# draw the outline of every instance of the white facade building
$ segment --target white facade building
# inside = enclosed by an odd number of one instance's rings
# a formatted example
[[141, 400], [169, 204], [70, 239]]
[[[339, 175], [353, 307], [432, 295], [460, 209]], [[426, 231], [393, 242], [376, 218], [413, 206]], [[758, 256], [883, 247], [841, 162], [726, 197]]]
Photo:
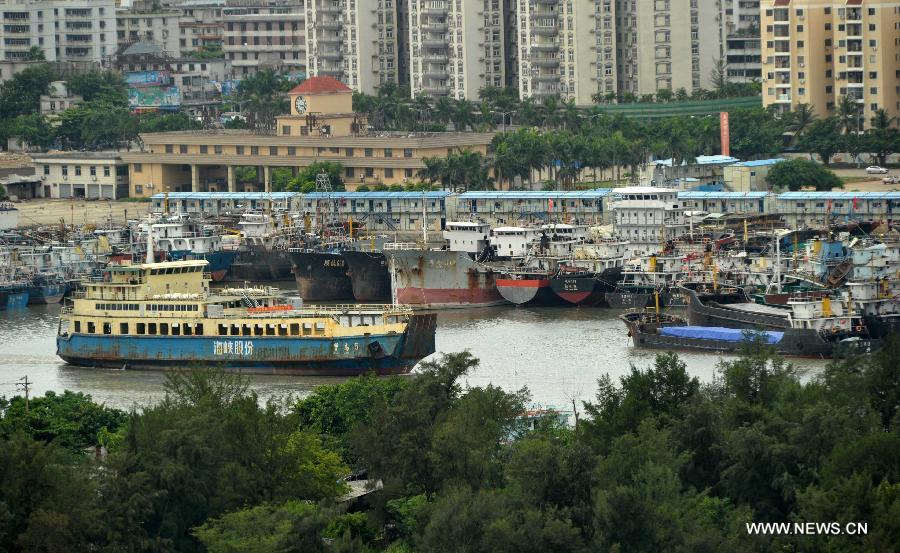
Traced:
[[673, 189], [641, 186], [613, 189], [611, 196], [611, 209], [614, 214], [614, 224], [617, 236], [629, 242], [629, 247], [633, 253], [653, 253], [662, 250], [665, 242], [683, 234], [689, 228], [682, 205], [678, 198], [678, 191]]
[[[116, 26], [117, 44], [120, 49], [136, 42], [152, 42], [160, 46], [168, 56], [177, 57], [182, 56], [179, 40], [178, 24], [180, 19], [180, 12], [174, 11], [139, 12], [126, 9], [118, 9], [116, 13]], [[186, 52], [190, 51], [189, 47]]]
[[24, 60], [32, 47], [37, 47], [42, 51], [47, 61], [68, 62], [101, 62], [116, 51], [116, 25], [115, 4], [113, 0], [0, 0], [0, 16], [2, 20], [0, 27], [0, 60]]
[[254, 74], [260, 70], [268, 68], [287, 73], [305, 73], [307, 68], [305, 19], [302, 4], [297, 3], [281, 3], [273, 5], [259, 6], [225, 7], [222, 11], [223, 39], [222, 48], [235, 76]]
[[64, 153], [33, 154], [32, 159], [36, 171], [36, 175], [43, 178], [44, 197], [57, 198], [118, 199], [128, 196], [128, 167], [115, 152], [68, 152]]
[[506, 86], [505, 41], [505, 20], [502, 0], [408, 0], [409, 28], [409, 52], [410, 86], [412, 95], [447, 96], [458, 99], [478, 100], [478, 91], [485, 86]]

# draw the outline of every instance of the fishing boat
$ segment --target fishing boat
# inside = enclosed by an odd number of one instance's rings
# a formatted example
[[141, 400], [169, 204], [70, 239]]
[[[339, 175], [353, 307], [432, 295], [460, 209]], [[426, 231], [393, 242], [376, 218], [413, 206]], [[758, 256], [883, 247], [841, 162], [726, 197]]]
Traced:
[[61, 301], [67, 290], [67, 283], [57, 276], [40, 274], [32, 278], [32, 282], [28, 288], [29, 294], [28, 304], [55, 304]]
[[346, 274], [350, 278], [352, 293], [356, 301], [367, 302], [387, 302], [391, 300], [391, 282], [385, 255], [382, 251], [366, 251], [342, 250], [341, 255], [346, 263], [347, 270]]
[[436, 321], [434, 314], [415, 314], [407, 309], [383, 305], [346, 305], [307, 307], [300, 300], [282, 297], [275, 288], [231, 288], [213, 291], [206, 260], [109, 266], [99, 278], [87, 280], [70, 305], [61, 310], [56, 353], [67, 363], [80, 366], [137, 369], [217, 367], [284, 374], [349, 376], [372, 372], [379, 374], [407, 373], [420, 359], [436, 351], [434, 340]]
[[771, 347], [780, 355], [803, 357], [831, 357], [837, 351], [851, 351], [861, 353], [869, 353], [878, 349], [882, 341], [859, 332], [845, 319], [843, 327], [832, 318], [810, 311], [811, 318], [798, 318], [798, 325], [781, 330], [761, 330], [689, 325], [684, 319], [664, 314], [635, 312], [623, 314], [620, 318], [625, 324], [635, 347], [671, 350], [693, 350], [713, 352], [735, 352], [750, 347]]
[[614, 239], [600, 239], [576, 247], [571, 257], [560, 264], [559, 271], [550, 280], [550, 285], [555, 294], [572, 305], [607, 306], [606, 294], [615, 290], [616, 283], [621, 280], [627, 246], [627, 242]]
[[338, 248], [323, 250], [300, 248], [291, 248], [290, 253], [293, 264], [292, 268], [299, 293], [305, 300], [319, 302], [332, 301], [353, 301], [352, 283], [347, 273], [347, 265]]
[[5, 284], [0, 284], [0, 310], [15, 310], [27, 307], [30, 295], [27, 286], [23, 283], [7, 283]]

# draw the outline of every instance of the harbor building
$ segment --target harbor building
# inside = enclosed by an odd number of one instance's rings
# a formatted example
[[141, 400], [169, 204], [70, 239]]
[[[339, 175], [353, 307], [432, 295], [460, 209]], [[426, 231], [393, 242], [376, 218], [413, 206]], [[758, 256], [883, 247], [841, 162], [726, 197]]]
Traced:
[[227, 6], [222, 8], [222, 48], [231, 65], [235, 77], [257, 73], [260, 69], [271, 69], [297, 76], [305, 76], [307, 67], [305, 18], [301, 1]]
[[162, 193], [153, 195], [151, 201], [151, 211], [155, 213], [164, 213], [215, 216], [253, 211], [261, 212], [296, 211], [300, 210], [300, 202], [301, 194], [295, 192], [173, 192], [166, 194]]
[[800, 2], [785, 0], [762, 0], [761, 8], [763, 103], [782, 112], [793, 111], [800, 104], [809, 104], [821, 118], [834, 115], [843, 97], [850, 97], [859, 107], [859, 120], [853, 128], [867, 128], [875, 111], [883, 107], [891, 117], [900, 115], [900, 89], [897, 85], [897, 69], [900, 56], [900, 42], [897, 38], [900, 27], [900, 3], [866, 0], [838, 3], [828, 0], [807, 0]]
[[678, 193], [678, 199], [684, 209], [688, 211], [702, 211], [707, 213], [728, 214], [756, 215], [770, 212], [773, 207], [773, 197], [764, 191], [742, 192], [715, 191], [711, 192], [697, 191], [683, 191]]
[[401, 0], [364, 1], [307, 0], [305, 11], [306, 65], [309, 76], [331, 76], [359, 92], [374, 94], [383, 83], [398, 83], [398, 37], [397, 6]]
[[687, 182], [692, 186], [723, 182], [723, 176], [725, 168], [739, 161], [736, 157], [722, 155], [699, 155], [689, 165], [685, 160], [680, 164], [674, 163], [673, 158], [656, 160], [647, 164], [641, 176], [642, 180], [651, 182], [656, 186], [679, 186]]
[[597, 189], [582, 191], [514, 191], [505, 192], [483, 191], [473, 191], [460, 194], [456, 197], [456, 212], [454, 218], [464, 220], [475, 219], [485, 221], [493, 226], [506, 225], [518, 226], [530, 224], [560, 222], [564, 223], [597, 225], [603, 223], [606, 213], [604, 204], [611, 189]]
[[40, 48], [48, 62], [82, 62], [99, 63], [116, 51], [116, 3], [112, 0], [1, 0], [0, 5], [2, 20], [0, 27], [0, 60], [24, 60], [32, 47]]
[[[131, 196], [144, 197], [167, 191], [271, 191], [271, 169], [275, 167], [300, 168], [322, 161], [337, 162], [343, 167], [345, 184], [352, 190], [359, 185], [396, 184], [418, 181], [418, 171], [425, 167], [423, 160], [428, 157], [445, 157], [452, 151], [467, 149], [486, 155], [494, 133], [369, 133], [363, 117], [352, 111], [352, 89], [330, 77], [315, 77], [305, 81], [289, 92], [291, 113], [277, 118], [275, 128], [277, 134], [227, 130], [170, 132], [141, 134], [144, 151], [123, 153], [121, 158], [129, 164]], [[256, 178], [251, 182], [239, 182], [236, 167], [256, 167]]]
[[32, 159], [37, 173], [43, 180], [41, 193], [43, 197], [59, 199], [68, 198], [101, 199], [120, 199], [128, 196], [128, 168], [117, 152], [65, 152], [55, 153], [32, 154]]
[[763, 191], [769, 191], [770, 187], [766, 181], [769, 170], [776, 164], [785, 160], [781, 158], [768, 159], [740, 162], [729, 165], [723, 166], [723, 175], [724, 185], [727, 190], [738, 192]]
[[682, 204], [675, 189], [644, 186], [614, 188], [609, 196], [610, 208], [614, 215], [613, 220], [616, 232], [620, 238], [628, 241], [631, 252], [635, 254], [659, 252], [667, 241], [681, 235], [689, 228]]
[[815, 228], [830, 223], [837, 223], [852, 220], [877, 220], [887, 222], [896, 222], [900, 217], [900, 192], [896, 191], [886, 192], [787, 192], [778, 195], [775, 202], [776, 210], [788, 225], [793, 227], [806, 226]]
[[408, 0], [409, 33], [408, 50], [411, 93], [413, 97], [422, 94], [434, 97], [447, 96], [457, 99], [477, 100], [479, 90], [486, 86], [502, 87], [506, 85], [505, 44], [505, 21], [502, 0], [473, 1], [433, 0]]

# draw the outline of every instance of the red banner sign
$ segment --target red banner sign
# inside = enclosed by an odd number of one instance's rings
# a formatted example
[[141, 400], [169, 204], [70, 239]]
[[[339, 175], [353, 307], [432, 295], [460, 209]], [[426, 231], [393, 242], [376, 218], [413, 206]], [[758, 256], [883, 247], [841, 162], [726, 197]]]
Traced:
[[720, 112], [720, 132], [721, 154], [725, 156], [730, 156], [730, 144], [729, 121], [729, 116], [728, 112]]

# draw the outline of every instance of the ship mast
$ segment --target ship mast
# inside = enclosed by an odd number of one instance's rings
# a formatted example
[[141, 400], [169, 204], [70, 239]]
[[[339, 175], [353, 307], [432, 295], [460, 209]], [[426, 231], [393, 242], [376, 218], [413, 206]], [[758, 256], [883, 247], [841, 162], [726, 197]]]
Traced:
[[153, 248], [152, 227], [152, 219], [148, 214], [147, 240], [146, 249], [147, 247], [145, 262], [149, 264], [155, 261]]

